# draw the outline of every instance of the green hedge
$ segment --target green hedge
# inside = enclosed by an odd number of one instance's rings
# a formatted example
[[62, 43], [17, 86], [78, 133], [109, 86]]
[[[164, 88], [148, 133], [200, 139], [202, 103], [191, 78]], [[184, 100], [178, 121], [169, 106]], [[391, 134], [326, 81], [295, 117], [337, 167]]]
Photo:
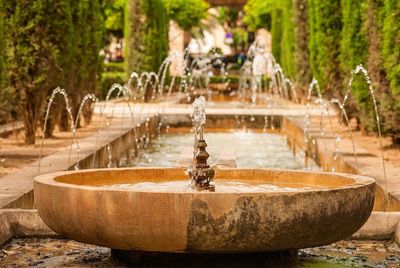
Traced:
[[[386, 72], [379, 70], [380, 77], [376, 80], [380, 82], [380, 88], [381, 88], [379, 97], [382, 99], [381, 104], [382, 112], [380, 113], [384, 115], [384, 131], [392, 134], [397, 138], [393, 139], [396, 143], [400, 143], [400, 58], [400, 40], [399, 36], [400, 28], [400, 2], [391, 0], [369, 0], [377, 9], [377, 16], [381, 25], [381, 34], [382, 38], [381, 43], [381, 55], [379, 59], [385, 63], [383, 65]], [[379, 79], [383, 75], [385, 75], [384, 79]]]
[[100, 89], [99, 96], [98, 96], [101, 100], [105, 99], [109, 89], [110, 89], [113, 84], [117, 83], [123, 85], [126, 83], [127, 79], [126, 73], [124, 72], [106, 72], [102, 74]]
[[[292, 78], [295, 73], [295, 82], [304, 88], [308, 86], [312, 76], [318, 80], [326, 97], [337, 97], [342, 98], [346, 91], [351, 72], [358, 64], [362, 64], [367, 70], [372, 81], [379, 108], [379, 113], [384, 133], [399, 137], [400, 130], [400, 0], [337, 0], [331, 1], [309, 0], [249, 0], [245, 7], [246, 14], [244, 20], [253, 29], [261, 26], [256, 23], [260, 20], [261, 14], [272, 14], [272, 50], [275, 57], [281, 64], [287, 76]], [[358, 119], [362, 128], [367, 131], [376, 131], [377, 127], [373, 104], [364, 75], [361, 73], [354, 76], [351, 99], [347, 104], [349, 115]]]
[[340, 52], [341, 28], [342, 28], [341, 13], [341, 6], [340, 1], [336, 0], [332, 1], [308, 0], [309, 13], [309, 24], [310, 34], [309, 38], [310, 62], [313, 76], [319, 81], [321, 88], [327, 96], [339, 96], [342, 83], [339, 58]]
[[103, 66], [103, 72], [123, 72], [125, 71], [125, 67], [124, 62], [110, 62], [108, 63], [104, 63]]
[[283, 9], [282, 18], [282, 36], [280, 45], [281, 47], [281, 51], [280, 60], [282, 68], [284, 71], [286, 76], [293, 79], [295, 75], [295, 69], [294, 52], [295, 42], [293, 18], [293, 0], [282, 0]]
[[[364, 27], [363, 15], [366, 2], [365, 0], [341, 0], [342, 14], [342, 28], [340, 46], [340, 66], [343, 76], [347, 78], [343, 82], [343, 87], [342, 94], [346, 93], [348, 86], [348, 78], [357, 65], [364, 63], [366, 61], [368, 50], [368, 45]], [[365, 129], [373, 130], [375, 126], [373, 113], [374, 113], [372, 100], [370, 96], [368, 85], [365, 80], [365, 77], [360, 73], [354, 77], [352, 88], [352, 94], [354, 101], [353, 107], [348, 107], [349, 115], [358, 117]]]
[[384, 5], [384, 10], [383, 41], [383, 55], [385, 60], [384, 65], [386, 69], [390, 83], [391, 92], [395, 96], [398, 101], [397, 105], [400, 106], [400, 34], [400, 1], [396, 0], [385, 0]]

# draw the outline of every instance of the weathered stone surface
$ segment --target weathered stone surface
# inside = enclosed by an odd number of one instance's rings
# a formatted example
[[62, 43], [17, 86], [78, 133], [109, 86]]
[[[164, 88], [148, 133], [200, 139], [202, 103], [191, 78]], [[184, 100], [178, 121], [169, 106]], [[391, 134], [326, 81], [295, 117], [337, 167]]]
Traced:
[[0, 212], [0, 245], [2, 245], [11, 239], [15, 237], [53, 237], [58, 235], [49, 228], [43, 221], [38, 214], [37, 210], [11, 209], [2, 209]]
[[318, 246], [331, 243], [346, 238], [358, 230], [368, 218], [372, 210], [374, 199], [374, 180], [363, 176], [309, 172], [257, 169], [217, 169], [215, 180], [266, 183], [299, 183], [324, 187], [320, 189], [311, 189], [293, 192], [284, 189], [274, 192], [240, 192], [234, 191], [212, 192], [181, 192], [177, 191], [163, 192], [134, 191], [127, 189], [102, 188], [96, 187], [103, 184], [188, 180], [183, 169], [171, 168], [132, 168], [125, 169], [89, 170], [65, 172], [40, 176], [35, 179], [34, 188], [36, 206], [43, 221], [56, 232], [78, 241], [117, 249], [170, 252], [239, 252], [276, 251]]
[[395, 241], [400, 248], [400, 225], [399, 223], [396, 229], [394, 237]]

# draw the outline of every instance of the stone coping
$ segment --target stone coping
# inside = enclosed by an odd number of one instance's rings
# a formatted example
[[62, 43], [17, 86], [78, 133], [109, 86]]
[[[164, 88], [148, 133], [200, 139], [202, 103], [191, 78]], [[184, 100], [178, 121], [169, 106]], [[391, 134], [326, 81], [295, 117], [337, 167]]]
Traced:
[[[50, 186], [72, 188], [78, 188], [90, 190], [100, 190], [98, 186], [119, 183], [150, 182], [189, 180], [187, 176], [184, 168], [154, 167], [139, 167], [137, 168], [119, 168], [97, 169], [89, 169], [74, 171], [64, 171], [53, 173], [40, 175], [34, 178], [36, 184], [45, 184]], [[296, 183], [300, 182], [309, 185], [319, 185], [327, 188], [315, 189], [303, 190], [307, 192], [322, 192], [352, 188], [358, 188], [375, 184], [374, 179], [364, 176], [351, 174], [308, 171], [265, 169], [237, 168], [219, 168], [215, 170], [215, 180], [226, 181], [237, 181], [255, 183], [275, 182]], [[192, 193], [177, 191], [170, 191], [174, 194], [193, 194], [195, 195], [206, 194], [216, 195], [241, 194], [236, 191], [228, 192], [215, 192], [201, 191]], [[278, 195], [282, 193], [289, 194], [294, 194], [299, 193], [288, 190], [282, 190], [278, 192], [268, 192], [262, 191], [258, 193], [269, 195]], [[132, 191], [127, 189], [121, 189], [101, 188], [102, 191]], [[148, 192], [158, 194], [166, 194], [170, 192], [161, 191], [163, 192], [139, 190], [138, 192]]]

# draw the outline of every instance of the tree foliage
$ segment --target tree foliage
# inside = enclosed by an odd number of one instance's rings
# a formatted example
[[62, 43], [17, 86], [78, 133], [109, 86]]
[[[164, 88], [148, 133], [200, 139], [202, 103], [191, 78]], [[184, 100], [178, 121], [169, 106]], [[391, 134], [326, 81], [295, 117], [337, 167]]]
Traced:
[[10, 80], [10, 87], [17, 104], [17, 111], [24, 121], [25, 127], [25, 143], [32, 144], [35, 140], [36, 125], [41, 115], [42, 108], [53, 81], [49, 78], [57, 72], [57, 65], [60, 58], [60, 50], [58, 43], [60, 36], [55, 35], [53, 31], [57, 30], [58, 16], [62, 16], [64, 10], [60, 9], [54, 9], [53, 2], [51, 5], [49, 1], [12, 0], [6, 2], [6, 24], [8, 37], [9, 60], [8, 69]]
[[280, 45], [281, 49], [280, 54], [281, 52], [280, 58], [282, 67], [285, 72], [286, 76], [287, 76], [293, 79], [295, 76], [294, 48], [295, 46], [294, 25], [293, 16], [293, 0], [285, 0], [281, 1], [282, 6], [283, 4], [282, 11], [283, 9], [282, 16], [282, 39]]
[[310, 38], [309, 48], [310, 52], [310, 62], [314, 77], [320, 82], [321, 88], [327, 96], [339, 96], [342, 83], [342, 79], [340, 71], [340, 61], [339, 63], [341, 32], [342, 27], [341, 14], [341, 5], [340, 1], [329, 1], [309, 0], [308, 3], [309, 8]]
[[245, 17], [244, 15], [243, 21], [247, 26], [250, 30], [254, 31], [260, 28], [266, 28], [267, 30], [271, 30], [272, 17], [272, 13], [277, 4], [277, 1], [271, 0], [249, 0], [244, 7]]
[[209, 7], [208, 3], [203, 0], [162, 0], [167, 10], [169, 18], [174, 21], [183, 29], [189, 32], [193, 27], [200, 26], [202, 19], [206, 18], [207, 14], [207, 10]]
[[[25, 123], [25, 143], [32, 144], [35, 140], [35, 134], [38, 123], [43, 116], [44, 107], [47, 102], [47, 97], [52, 90], [58, 86], [66, 88], [73, 98], [73, 103], [78, 103], [84, 92], [95, 90], [101, 64], [99, 53], [102, 37], [102, 14], [100, 8], [100, 0], [81, 0], [77, 1], [67, 0], [12, 0], [8, 1], [1, 1], [4, 5], [5, 38], [7, 47], [7, 61], [5, 73], [8, 82], [8, 87], [15, 101], [15, 108], [19, 116]], [[56, 114], [64, 105], [56, 105], [56, 111], [51, 111]], [[52, 116], [51, 121], [56, 119]]]
[[[266, 28], [271, 30], [272, 38], [272, 52], [277, 60], [282, 66], [287, 76], [294, 78], [295, 69], [294, 60], [294, 36], [293, 13], [293, 5], [292, 0], [283, 0], [279, 1], [269, 0], [251, 0], [244, 6], [245, 14], [244, 21], [251, 30], [255, 30], [258, 28]], [[270, 23], [270, 27], [268, 27], [269, 18], [271, 18]]]
[[[364, 0], [341, 0], [342, 16], [342, 26], [340, 46], [340, 66], [343, 76], [349, 77], [351, 71], [355, 69], [357, 65], [366, 62], [368, 47], [367, 39], [364, 26], [363, 17], [366, 1]], [[364, 127], [368, 129], [374, 128], [373, 105], [369, 90], [368, 84], [365, 82], [365, 78], [361, 73], [354, 76], [354, 79], [351, 90], [354, 98], [352, 107], [348, 107], [348, 113], [353, 116], [357, 112], [357, 116]], [[343, 80], [343, 93], [348, 89], [348, 80]]]
[[385, 0], [384, 5], [384, 13], [385, 17], [383, 23], [383, 55], [385, 59], [384, 65], [390, 82], [391, 91], [398, 101], [397, 105], [400, 106], [400, 34], [399, 36], [400, 28], [400, 1], [394, 0]]
[[309, 36], [308, 11], [308, 7], [307, 0], [294, 0], [293, 4], [294, 4], [293, 10], [294, 16], [294, 47], [295, 77], [295, 81], [298, 86], [302, 88], [306, 88], [311, 80], [311, 73], [309, 59], [309, 52], [308, 48]]
[[125, 11], [126, 0], [105, 0], [103, 5], [104, 15], [104, 26], [106, 31], [122, 34], [124, 29], [124, 21], [125, 15], [124, 11]]
[[[125, 50], [126, 68], [128, 76], [133, 71], [139, 72], [144, 71], [157, 71], [163, 61], [168, 53], [168, 20], [167, 11], [162, 0], [128, 0], [127, 2], [125, 14], [126, 14], [125, 31]], [[157, 17], [153, 15], [157, 13]]]

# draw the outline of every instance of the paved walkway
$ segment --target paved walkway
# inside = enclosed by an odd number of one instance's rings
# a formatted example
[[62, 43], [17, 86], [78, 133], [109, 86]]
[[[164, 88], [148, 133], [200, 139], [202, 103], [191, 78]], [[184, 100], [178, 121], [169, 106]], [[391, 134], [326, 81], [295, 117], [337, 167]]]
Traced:
[[[391, 209], [400, 211], [400, 167], [395, 166], [389, 162], [385, 161], [386, 175], [386, 180], [381, 157], [370, 153], [367, 149], [358, 145], [356, 140], [354, 144], [356, 153], [356, 158], [354, 157], [353, 144], [351, 140], [347, 138], [341, 138], [339, 143], [336, 160], [335, 161], [336, 139], [337, 135], [329, 131], [325, 130], [321, 134], [319, 118], [315, 118], [311, 122], [308, 133], [310, 146], [315, 140], [315, 147], [318, 152], [316, 154], [317, 160], [324, 171], [330, 171], [354, 173], [371, 177], [375, 179], [378, 186], [396, 200], [391, 204]], [[299, 129], [302, 134], [306, 124], [304, 117], [289, 117], [288, 119], [294, 123]], [[374, 208], [382, 211], [385, 200], [377, 200], [383, 206]], [[303, 148], [304, 140], [298, 141], [298, 147]], [[383, 196], [377, 196], [376, 199], [383, 198]]]
[[[73, 169], [75, 164], [86, 159], [90, 162], [93, 153], [101, 150], [105, 150], [106, 145], [118, 139], [122, 136], [132, 131], [132, 129], [143, 123], [149, 116], [143, 116], [143, 118], [136, 117], [133, 122], [129, 117], [123, 120], [114, 120], [107, 134], [103, 131], [100, 135], [95, 134], [83, 139], [79, 140], [79, 155], [77, 155], [74, 144], [72, 151], [70, 161], [68, 161], [70, 153], [70, 146], [66, 146], [60, 149], [55, 153], [43, 158], [41, 162], [40, 174], [49, 173], [66, 170]], [[25, 208], [32, 208], [33, 200], [33, 196], [32, 192], [33, 186], [33, 178], [38, 175], [39, 160], [27, 165], [13, 173], [0, 178], [0, 208], [8, 208], [12, 207]]]

